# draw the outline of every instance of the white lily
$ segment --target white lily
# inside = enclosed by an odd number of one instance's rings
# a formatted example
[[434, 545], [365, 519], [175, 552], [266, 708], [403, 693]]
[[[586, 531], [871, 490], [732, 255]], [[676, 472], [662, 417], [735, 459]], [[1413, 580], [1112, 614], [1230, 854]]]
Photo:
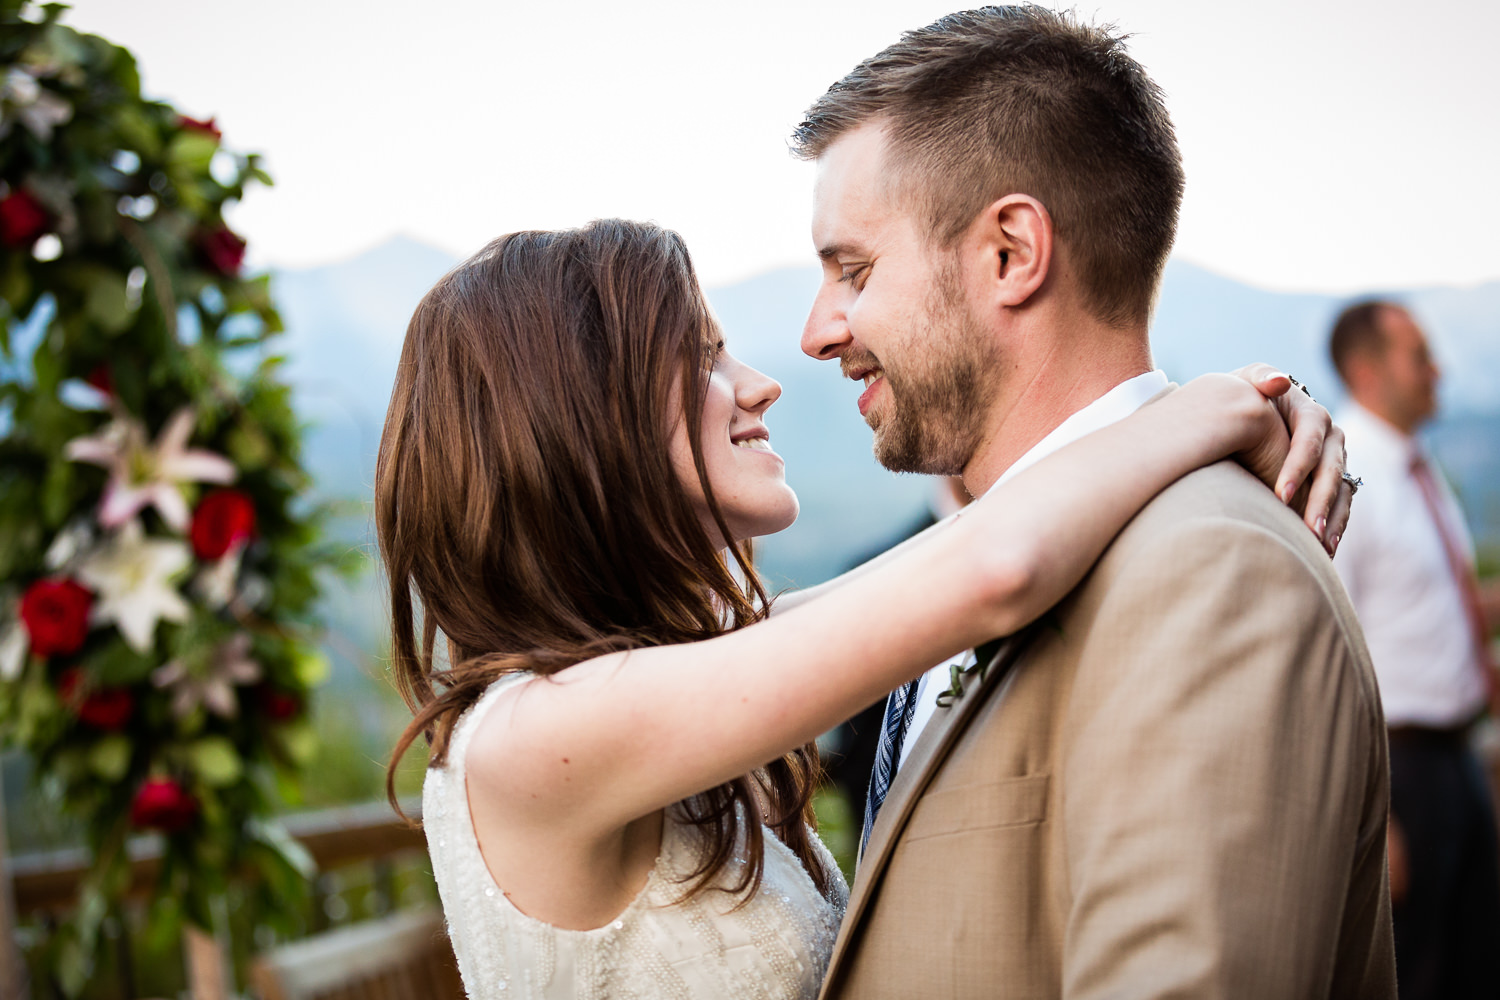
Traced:
[[14, 121], [18, 121], [42, 143], [50, 142], [53, 127], [70, 121], [73, 109], [67, 101], [51, 91], [41, 87], [34, 75], [23, 67], [13, 67], [0, 84], [0, 138], [4, 138], [11, 130]]
[[7, 624], [0, 632], [0, 681], [12, 682], [20, 676], [24, 667], [29, 646], [29, 638], [23, 623], [18, 620]]
[[242, 542], [231, 547], [220, 559], [206, 565], [194, 578], [191, 590], [210, 608], [216, 610], [223, 608], [233, 599], [243, 557], [248, 542]]
[[196, 415], [191, 407], [184, 407], [175, 412], [159, 435], [154, 446], [147, 445], [145, 428], [139, 421], [120, 415], [96, 435], [77, 438], [67, 443], [64, 453], [69, 459], [103, 466], [111, 472], [98, 516], [105, 527], [116, 527], [128, 521], [147, 505], [154, 506], [167, 524], [180, 533], [186, 531], [190, 522], [189, 509], [178, 483], [190, 481], [229, 483], [237, 476], [234, 465], [227, 459], [211, 451], [187, 448]]
[[130, 646], [139, 653], [150, 650], [157, 623], [163, 619], [176, 622], [186, 621], [190, 612], [189, 606], [173, 585], [172, 580], [192, 563], [192, 553], [184, 542], [146, 538], [139, 520], [132, 520], [79, 566], [78, 575], [97, 595], [92, 618], [97, 623], [114, 622]]
[[85, 552], [92, 541], [92, 532], [89, 521], [81, 518], [74, 520], [56, 536], [44, 555], [44, 565], [49, 573], [58, 573]]
[[248, 633], [241, 632], [215, 647], [203, 669], [195, 670], [183, 659], [175, 659], [152, 672], [152, 681], [157, 687], [173, 689], [171, 709], [179, 719], [189, 714], [200, 705], [223, 718], [232, 718], [238, 711], [233, 687], [256, 683], [263, 674], [260, 665], [249, 657], [251, 638]]

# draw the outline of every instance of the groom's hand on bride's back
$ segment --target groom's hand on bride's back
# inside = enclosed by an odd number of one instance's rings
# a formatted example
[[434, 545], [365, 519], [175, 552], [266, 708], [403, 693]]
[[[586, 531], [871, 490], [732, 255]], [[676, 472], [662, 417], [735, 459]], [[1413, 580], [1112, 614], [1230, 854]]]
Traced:
[[1347, 524], [1354, 490], [1344, 478], [1346, 463], [1343, 431], [1332, 422], [1329, 412], [1285, 374], [1267, 364], [1251, 364], [1233, 373], [1253, 385], [1267, 401], [1268, 420], [1260, 441], [1235, 457], [1293, 508], [1332, 556]]

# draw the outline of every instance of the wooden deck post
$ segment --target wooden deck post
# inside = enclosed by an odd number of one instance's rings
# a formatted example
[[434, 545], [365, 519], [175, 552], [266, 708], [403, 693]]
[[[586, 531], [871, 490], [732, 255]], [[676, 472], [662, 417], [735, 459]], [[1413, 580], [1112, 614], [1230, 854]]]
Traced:
[[229, 1000], [228, 976], [224, 954], [219, 940], [215, 936], [190, 925], [184, 929], [183, 944], [189, 991], [192, 1000]]
[[20, 950], [16, 935], [16, 911], [14, 903], [12, 882], [9, 871], [5, 818], [3, 777], [0, 777], [0, 997], [12, 997], [24, 1000], [29, 996], [29, 977]]

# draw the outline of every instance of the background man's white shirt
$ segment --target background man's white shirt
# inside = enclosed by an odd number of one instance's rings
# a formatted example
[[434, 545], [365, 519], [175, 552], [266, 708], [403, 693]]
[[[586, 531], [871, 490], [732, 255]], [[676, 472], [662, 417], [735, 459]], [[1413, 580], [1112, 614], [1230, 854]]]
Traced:
[[[1124, 419], [1168, 387], [1169, 381], [1165, 373], [1158, 369], [1126, 380], [1071, 415], [1009, 467], [990, 489], [994, 489], [1051, 454], [1091, 433]], [[904, 736], [898, 768], [903, 765], [925, 726], [935, 713], [937, 694], [949, 688], [952, 665], [968, 666], [974, 662], [974, 651], [968, 650], [937, 665], [922, 676], [917, 693], [917, 703], [910, 726]]]
[[1451, 537], [1459, 541], [1472, 565], [1473, 546], [1458, 503], [1420, 443], [1358, 405], [1352, 403], [1336, 420], [1345, 432], [1349, 468], [1365, 480], [1334, 561], [1362, 626], [1380, 688], [1387, 724], [1449, 728], [1466, 723], [1479, 713], [1487, 698], [1486, 683], [1476, 653], [1462, 593], [1420, 487], [1410, 470], [1413, 457], [1420, 453], [1432, 469], [1442, 500], [1440, 511]]

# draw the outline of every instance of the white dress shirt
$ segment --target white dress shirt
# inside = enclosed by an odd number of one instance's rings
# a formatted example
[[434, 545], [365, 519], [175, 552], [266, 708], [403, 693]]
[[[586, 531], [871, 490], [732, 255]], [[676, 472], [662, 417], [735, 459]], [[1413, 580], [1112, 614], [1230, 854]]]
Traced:
[[1488, 694], [1465, 611], [1463, 594], [1450, 566], [1442, 538], [1410, 467], [1414, 456], [1421, 454], [1433, 468], [1442, 502], [1439, 509], [1450, 536], [1461, 545], [1472, 567], [1473, 547], [1460, 507], [1420, 442], [1354, 403], [1336, 419], [1345, 432], [1349, 469], [1364, 480], [1334, 562], [1361, 622], [1379, 684], [1387, 724], [1449, 728], [1468, 722], [1482, 709]]
[[[1124, 419], [1168, 387], [1170, 382], [1164, 372], [1158, 369], [1128, 379], [1072, 414], [1009, 467], [990, 489], [996, 488], [1049, 455], [1095, 431]], [[903, 740], [900, 763], [903, 764], [924, 728], [935, 712], [937, 695], [950, 686], [951, 668], [955, 663], [964, 666], [974, 663], [974, 651], [968, 650], [932, 668], [922, 676], [917, 695], [917, 703], [910, 726]]]

